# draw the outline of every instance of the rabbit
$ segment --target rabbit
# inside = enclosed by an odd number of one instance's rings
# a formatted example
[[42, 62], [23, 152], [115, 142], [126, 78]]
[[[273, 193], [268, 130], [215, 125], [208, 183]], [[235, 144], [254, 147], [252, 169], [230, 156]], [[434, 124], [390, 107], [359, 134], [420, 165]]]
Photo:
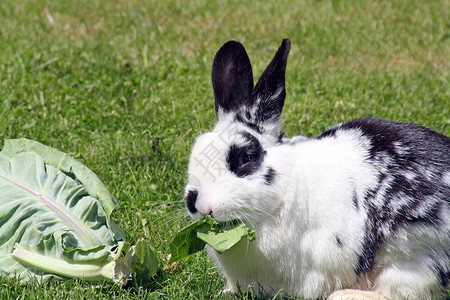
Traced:
[[285, 99], [285, 72], [291, 41], [285, 38], [274, 57], [254, 87], [251, 63], [243, 45], [236, 41], [228, 41], [217, 52], [213, 62], [211, 75], [217, 121], [212, 131], [198, 136], [192, 149], [188, 167], [188, 180], [185, 192], [185, 205], [192, 219], [202, 219], [209, 215], [218, 222], [241, 221], [255, 230], [255, 241], [244, 239], [221, 255], [208, 246], [206, 250], [227, 281], [224, 292], [247, 291], [266, 296], [279, 294], [310, 299], [325, 298], [335, 291], [345, 289], [359, 290], [390, 299], [429, 299], [437, 297], [450, 288], [450, 138], [419, 125], [389, 121], [373, 117], [361, 118], [336, 125], [313, 138], [299, 136], [286, 139], [281, 131], [281, 114]]

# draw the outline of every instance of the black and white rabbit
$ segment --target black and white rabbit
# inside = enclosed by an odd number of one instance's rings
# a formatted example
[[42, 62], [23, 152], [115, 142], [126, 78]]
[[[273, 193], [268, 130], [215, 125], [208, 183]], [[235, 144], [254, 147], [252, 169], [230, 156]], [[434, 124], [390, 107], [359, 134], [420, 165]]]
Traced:
[[282, 138], [280, 118], [285, 98], [285, 70], [291, 41], [286, 38], [254, 87], [252, 69], [246, 50], [239, 42], [229, 41], [220, 48], [215, 57], [212, 68], [212, 78], [217, 122], [213, 130], [198, 137], [192, 151], [189, 164], [189, 181], [186, 188], [186, 206], [192, 218], [201, 219], [208, 215], [221, 222], [239, 219], [256, 230], [255, 241], [250, 242], [245, 239], [222, 255], [209, 248], [208, 252], [220, 268], [227, 281], [226, 290], [246, 289], [250, 288], [270, 294], [280, 292], [287, 295], [314, 298], [326, 297], [334, 291], [346, 288], [371, 291], [392, 299], [429, 299], [450, 288], [450, 138], [418, 125], [398, 123], [375, 118], [363, 118], [336, 125], [315, 138], [295, 137], [291, 139]]

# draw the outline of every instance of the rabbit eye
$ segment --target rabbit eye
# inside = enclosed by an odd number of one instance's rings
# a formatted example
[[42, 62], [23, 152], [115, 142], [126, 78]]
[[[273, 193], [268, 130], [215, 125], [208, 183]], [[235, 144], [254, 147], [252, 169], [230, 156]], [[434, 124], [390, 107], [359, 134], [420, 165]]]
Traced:
[[253, 156], [250, 154], [246, 154], [242, 155], [239, 159], [239, 167], [243, 167], [247, 165], [253, 160]]
[[236, 176], [241, 178], [247, 176], [256, 172], [260, 167], [263, 161], [266, 152], [262, 149], [261, 145], [257, 139], [249, 133], [244, 132], [240, 134], [242, 135], [246, 142], [240, 145], [234, 144], [230, 146], [227, 156], [226, 160], [229, 170], [235, 174]]

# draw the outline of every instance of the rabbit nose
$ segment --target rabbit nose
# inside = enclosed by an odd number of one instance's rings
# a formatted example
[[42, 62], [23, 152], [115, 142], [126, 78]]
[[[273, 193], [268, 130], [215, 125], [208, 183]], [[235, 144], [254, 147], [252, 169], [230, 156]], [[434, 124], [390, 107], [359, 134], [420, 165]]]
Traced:
[[187, 208], [190, 213], [194, 214], [198, 211], [195, 205], [198, 197], [198, 191], [196, 190], [189, 190], [188, 193], [185, 198], [185, 203]]

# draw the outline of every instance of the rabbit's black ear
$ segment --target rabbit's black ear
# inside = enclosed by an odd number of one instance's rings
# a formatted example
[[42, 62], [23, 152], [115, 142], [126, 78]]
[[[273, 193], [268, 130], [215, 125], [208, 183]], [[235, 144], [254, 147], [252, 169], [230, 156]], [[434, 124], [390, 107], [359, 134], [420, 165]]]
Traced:
[[252, 67], [248, 56], [242, 44], [236, 41], [228, 41], [216, 53], [212, 67], [212, 83], [215, 101], [216, 116], [219, 117], [219, 109], [225, 112], [236, 111], [242, 106], [249, 103], [254, 84], [253, 81]]
[[291, 42], [289, 39], [284, 39], [276, 54], [259, 79], [253, 91], [250, 102], [258, 106], [256, 113], [253, 117], [256, 124], [263, 124], [269, 122], [279, 122], [286, 94], [285, 89], [285, 73], [288, 55], [290, 50]]

